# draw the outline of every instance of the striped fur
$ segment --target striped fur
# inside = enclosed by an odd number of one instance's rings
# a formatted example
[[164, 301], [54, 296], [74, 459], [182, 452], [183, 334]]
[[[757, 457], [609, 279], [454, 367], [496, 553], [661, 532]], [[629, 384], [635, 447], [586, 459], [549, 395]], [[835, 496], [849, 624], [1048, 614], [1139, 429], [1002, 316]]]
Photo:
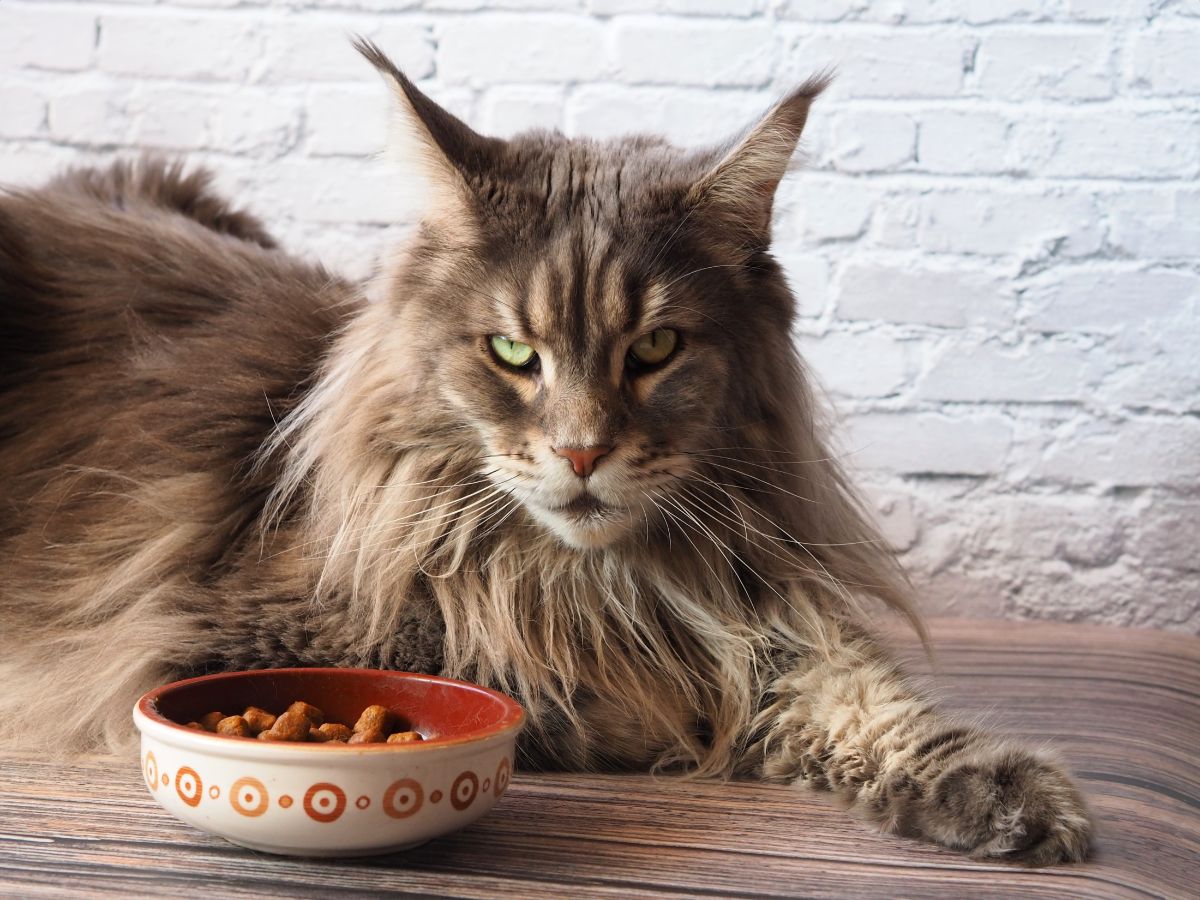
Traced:
[[[770, 252], [770, 207], [821, 81], [806, 83], [728, 147], [686, 153], [650, 137], [599, 144], [540, 132], [504, 141], [481, 137], [430, 102], [371, 45], [360, 47], [395, 87], [401, 125], [434, 189], [431, 211], [416, 237], [391, 259], [367, 303], [358, 287], [284, 255], [256, 221], [213, 195], [202, 178], [159, 163], [77, 174], [0, 200], [0, 680], [0, 742], [64, 747], [128, 740], [127, 708], [137, 693], [167, 678], [222, 669], [290, 665], [368, 665], [457, 674], [514, 692], [532, 714], [521, 752], [529, 765], [653, 769], [722, 777], [749, 775], [828, 787], [881, 827], [984, 854], [1047, 862], [1083, 855], [1089, 824], [1077, 791], [1054, 764], [943, 718], [888, 663], [864, 630], [882, 604], [919, 626], [907, 582], [826, 444], [817, 405], [789, 335], [796, 305]], [[629, 369], [626, 352], [637, 336], [665, 326], [679, 332], [679, 350], [657, 368]], [[537, 369], [512, 371], [488, 351], [496, 333], [529, 343], [539, 352]], [[585, 484], [554, 448], [611, 446]], [[569, 510], [587, 492], [587, 512]]]

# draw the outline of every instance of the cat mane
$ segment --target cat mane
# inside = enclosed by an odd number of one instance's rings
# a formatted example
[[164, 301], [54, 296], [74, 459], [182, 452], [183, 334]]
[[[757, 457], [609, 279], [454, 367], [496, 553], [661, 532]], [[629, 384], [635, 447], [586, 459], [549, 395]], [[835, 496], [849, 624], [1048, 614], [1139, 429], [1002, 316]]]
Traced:
[[[220, 666], [323, 664], [424, 666], [512, 691], [525, 701], [542, 763], [588, 768], [619, 759], [704, 774], [729, 774], [745, 745], [758, 739], [772, 684], [797, 653], [821, 654], [880, 600], [921, 629], [905, 576], [823, 438], [825, 424], [786, 325], [767, 330], [741, 377], [752, 404], [726, 412], [716, 445], [695, 456], [675, 495], [648, 498], [645, 521], [609, 548], [569, 548], [494, 483], [477, 433], [431, 386], [420, 358], [398, 363], [394, 335], [427, 327], [412, 296], [450, 285], [471, 292], [473, 274], [455, 247], [465, 216], [441, 216], [436, 230], [421, 228], [384, 274], [370, 303], [357, 288], [277, 251], [260, 226], [174, 167], [148, 165], [80, 173], [0, 202], [0, 283], [8, 290], [7, 333], [29, 335], [3, 352], [0, 388], [12, 402], [0, 417], [0, 469], [14, 517], [0, 526], [10, 570], [0, 593], [0, 672], [11, 689], [0, 701], [0, 741], [69, 746], [129, 740], [128, 703], [154, 683]], [[745, 196], [730, 202], [730, 184], [757, 185], [767, 199], [786, 162], [778, 135], [786, 123], [750, 132], [768, 137], [771, 154], [752, 144], [747, 166], [734, 147], [693, 164], [719, 166], [699, 191], [707, 215], [744, 218]], [[422, 609], [433, 607], [441, 619], [436, 652], [389, 656], [400, 634], [429, 632]], [[642, 140], [610, 148], [580, 143], [586, 153], [626, 152], [655, 169], [678, 161], [665, 146]], [[762, 300], [782, 322], [793, 304], [776, 266], [765, 256], [757, 264], [772, 275]], [[45, 711], [35, 729], [20, 723], [25, 706]], [[821, 85], [802, 86], [792, 99], [806, 106]]]
[[[516, 693], [526, 699], [533, 731], [558, 732], [556, 740], [578, 754], [556, 764], [597, 767], [609, 751], [615, 759], [642, 755], [651, 764], [707, 775], [731, 773], [738, 751], [757, 737], [755, 714], [788, 658], [778, 648], [816, 652], [836, 641], [839, 624], [864, 616], [867, 596], [882, 599], [921, 630], [901, 572], [812, 426], [813, 399], [798, 364], [778, 390], [793, 426], [791, 450], [748, 447], [737, 452], [755, 468], [747, 490], [719, 477], [720, 490], [694, 489], [689, 499], [661, 512], [615, 547], [586, 552], [567, 547], [482, 477], [478, 443], [460, 424], [444, 417], [436, 399], [415, 392], [397, 395], [394, 368], [373, 356], [387, 313], [378, 305], [365, 308], [339, 337], [315, 385], [264, 449], [264, 458], [282, 457], [281, 478], [268, 506], [271, 517], [302, 516], [313, 538], [302, 551], [317, 566], [315, 603], [345, 603], [365, 655], [395, 631], [414, 595], [434, 599], [445, 623], [445, 672]], [[373, 446], [370, 437], [385, 408], [421, 424], [404, 445]], [[638, 723], [599, 738], [585, 734], [581, 705], [612, 709], [614, 721]], [[731, 445], [756, 440], [755, 428], [730, 434]], [[804, 510], [802, 522], [781, 512], [787, 506]], [[784, 523], [803, 529], [804, 540], [792, 539]], [[700, 728], [686, 710], [702, 710]]]

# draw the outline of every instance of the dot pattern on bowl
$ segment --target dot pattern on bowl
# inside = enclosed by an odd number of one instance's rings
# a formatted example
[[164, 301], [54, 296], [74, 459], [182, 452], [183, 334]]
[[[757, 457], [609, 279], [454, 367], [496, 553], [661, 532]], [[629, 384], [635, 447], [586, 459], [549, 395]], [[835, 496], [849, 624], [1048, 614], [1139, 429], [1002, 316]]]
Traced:
[[250, 777], [243, 777], [234, 782], [230, 790], [229, 800], [235, 811], [244, 816], [251, 817], [257, 817], [265, 813], [269, 805], [269, 795], [264, 785], [258, 779]]
[[341, 816], [346, 806], [346, 799], [344, 791], [339, 787], [331, 783], [321, 782], [311, 786], [305, 794], [303, 805], [305, 812], [313, 819], [318, 822], [327, 823], [335, 821]]
[[401, 819], [414, 815], [423, 806], [424, 794], [423, 789], [419, 782], [410, 778], [404, 778], [394, 782], [387, 788], [383, 796], [382, 807], [385, 813], [392, 818]]
[[203, 783], [197, 772], [192, 768], [184, 766], [177, 771], [175, 779], [176, 792], [182, 801], [189, 806], [194, 807], [199, 805], [203, 796]]
[[469, 807], [474, 800], [479, 790], [479, 781], [475, 773], [468, 770], [461, 773], [455, 780], [450, 791], [450, 800], [454, 808], [461, 811]]
[[506, 757], [501, 760], [495, 775], [493, 791], [495, 797], [499, 798], [507, 788], [511, 777], [511, 764], [509, 759]]
[[[302, 808], [309, 818], [321, 823], [330, 823], [338, 820], [347, 809], [346, 794], [340, 786], [327, 782], [318, 782], [308, 788], [303, 799]], [[405, 778], [391, 783], [380, 798], [381, 808], [390, 817], [400, 819], [415, 815], [425, 804], [425, 789], [417, 779]], [[257, 778], [246, 776], [235, 780], [228, 790], [228, 799], [233, 809], [241, 815], [252, 818], [263, 815], [270, 806], [270, 795], [265, 785]], [[481, 790], [480, 779], [475, 772], [466, 769], [455, 778], [447, 794], [455, 810], [464, 811], [474, 802]], [[203, 781], [196, 769], [182, 765], [175, 774], [175, 789], [181, 800], [190, 807], [200, 806], [205, 794]], [[507, 790], [511, 775], [511, 761], [505, 756], [500, 762], [494, 775], [483, 779], [482, 790], [485, 794], [490, 789], [497, 799]], [[143, 774], [152, 792], [158, 789], [160, 773], [153, 751], [148, 751], [143, 762]], [[353, 804], [360, 812], [369, 809], [373, 798], [361, 794]], [[294, 801], [290, 795], [282, 794], [276, 799], [280, 808], [290, 809]], [[209, 786], [208, 797], [218, 801], [223, 790], [216, 784]], [[443, 790], [435, 789], [428, 796], [435, 805], [443, 799]], [[162, 785], [170, 784], [170, 775], [165, 771], [161, 773]]]

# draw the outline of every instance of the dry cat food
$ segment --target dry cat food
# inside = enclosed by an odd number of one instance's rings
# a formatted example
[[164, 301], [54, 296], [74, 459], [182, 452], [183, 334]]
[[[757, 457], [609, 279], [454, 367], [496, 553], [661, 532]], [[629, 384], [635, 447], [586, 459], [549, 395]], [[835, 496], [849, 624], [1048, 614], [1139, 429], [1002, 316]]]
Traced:
[[353, 728], [343, 724], [326, 721], [320, 709], [302, 701], [296, 701], [277, 716], [255, 706], [248, 707], [240, 714], [227, 716], [219, 711], [209, 712], [196, 721], [186, 723], [189, 728], [228, 736], [245, 737], [277, 742], [357, 743], [405, 743], [424, 740], [418, 732], [400, 729], [402, 724], [398, 716], [384, 706], [372, 705], [363, 710]]

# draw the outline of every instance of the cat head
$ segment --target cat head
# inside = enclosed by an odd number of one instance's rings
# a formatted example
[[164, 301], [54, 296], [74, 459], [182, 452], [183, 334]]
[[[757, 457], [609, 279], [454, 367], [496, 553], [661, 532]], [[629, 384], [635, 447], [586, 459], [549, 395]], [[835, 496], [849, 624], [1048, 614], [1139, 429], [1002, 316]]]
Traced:
[[471, 438], [478, 446], [479, 472], [522, 504], [533, 518], [576, 549], [604, 547], [635, 536], [690, 478], [705, 477], [717, 483], [748, 445], [765, 446], [795, 397], [780, 396], [795, 382], [797, 363], [790, 333], [795, 303], [769, 250], [772, 201], [801, 135], [811, 103], [827, 81], [814, 77], [783, 99], [741, 136], [720, 147], [686, 152], [655, 138], [635, 137], [601, 143], [538, 131], [503, 140], [480, 135], [421, 93], [375, 46], [361, 41], [357, 47], [382, 73], [396, 94], [399, 131], [409, 155], [417, 157], [432, 189], [428, 211], [391, 278], [382, 303], [389, 317], [379, 345], [426, 400], [422, 414]]

